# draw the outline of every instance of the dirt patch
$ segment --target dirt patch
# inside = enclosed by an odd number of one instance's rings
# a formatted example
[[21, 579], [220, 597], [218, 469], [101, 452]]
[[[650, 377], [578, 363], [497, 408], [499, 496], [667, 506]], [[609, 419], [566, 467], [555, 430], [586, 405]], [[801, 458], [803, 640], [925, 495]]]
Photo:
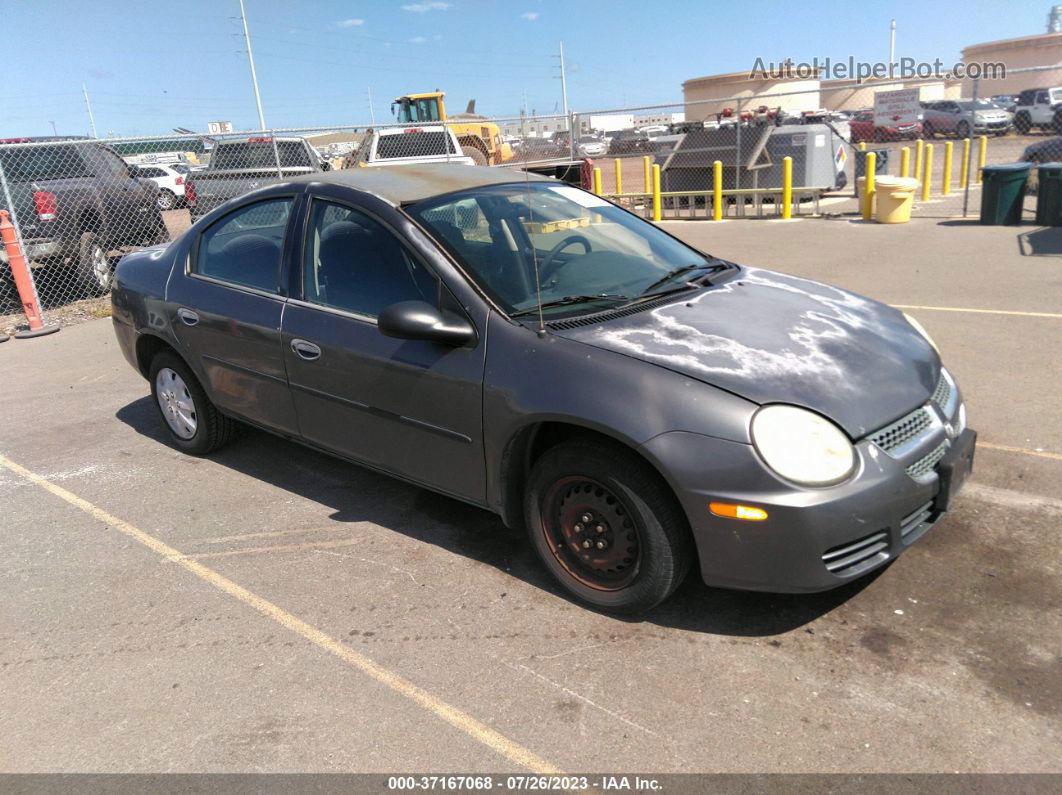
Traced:
[[[44, 311], [45, 322], [49, 324], [57, 323], [61, 326], [71, 326], [91, 320], [111, 316], [110, 296], [84, 299], [58, 307], [51, 308]], [[18, 331], [28, 329], [28, 323], [24, 314], [15, 307], [6, 304], [0, 310], [0, 333], [11, 335]]]

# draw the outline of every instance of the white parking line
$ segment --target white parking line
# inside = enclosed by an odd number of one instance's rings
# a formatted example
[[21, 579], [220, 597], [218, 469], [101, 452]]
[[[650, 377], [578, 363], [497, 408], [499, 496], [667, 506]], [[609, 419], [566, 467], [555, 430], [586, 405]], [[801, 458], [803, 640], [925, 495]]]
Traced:
[[893, 308], [934, 311], [966, 313], [987, 314], [1010, 316], [1033, 317], [1057, 319], [1062, 319], [1062, 313], [1032, 312], [1009, 310], [1001, 310], [976, 308], [949, 307], [914, 305], [907, 305], [893, 304]]

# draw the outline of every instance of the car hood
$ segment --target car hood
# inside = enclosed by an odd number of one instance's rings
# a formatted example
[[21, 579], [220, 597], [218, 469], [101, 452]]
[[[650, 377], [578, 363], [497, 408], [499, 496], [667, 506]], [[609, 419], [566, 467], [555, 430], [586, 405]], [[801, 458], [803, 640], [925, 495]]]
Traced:
[[560, 336], [653, 363], [731, 392], [759, 404], [779, 402], [802, 406], [828, 416], [855, 439], [876, 430], [928, 400], [939, 378], [940, 360], [928, 342], [910, 326], [898, 310], [847, 291], [804, 279], [762, 269], [744, 269], [735, 278], [652, 309], [587, 324], [582, 319], [560, 320], [550, 326]]

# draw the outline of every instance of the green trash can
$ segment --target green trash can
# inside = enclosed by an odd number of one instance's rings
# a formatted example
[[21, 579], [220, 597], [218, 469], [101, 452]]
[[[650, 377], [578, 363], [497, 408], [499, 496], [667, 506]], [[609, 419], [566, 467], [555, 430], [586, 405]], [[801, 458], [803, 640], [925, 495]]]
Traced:
[[1028, 175], [1031, 167], [1030, 163], [1013, 163], [987, 166], [982, 169], [983, 179], [980, 218], [981, 225], [1020, 225]]
[[1062, 225], [1062, 162], [1041, 163], [1037, 168], [1037, 182], [1036, 224], [1042, 226], [1055, 226]]

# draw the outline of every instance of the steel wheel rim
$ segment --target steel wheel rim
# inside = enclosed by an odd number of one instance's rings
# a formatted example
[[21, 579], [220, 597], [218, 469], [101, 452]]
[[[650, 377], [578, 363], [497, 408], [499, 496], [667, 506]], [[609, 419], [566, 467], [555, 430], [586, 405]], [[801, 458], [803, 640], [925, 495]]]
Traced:
[[111, 277], [110, 264], [102, 247], [97, 244], [92, 248], [90, 259], [93, 276], [96, 282], [101, 288], [105, 289], [109, 286]]
[[183, 440], [190, 440], [196, 435], [198, 420], [195, 404], [187, 385], [179, 374], [170, 368], [161, 368], [157, 374], [155, 383], [157, 400], [163, 416], [172, 432]]
[[643, 546], [637, 523], [629, 506], [607, 487], [595, 479], [583, 476], [571, 476], [559, 480], [552, 485], [542, 499], [542, 519], [545, 542], [554, 558], [564, 570], [583, 585], [599, 591], [617, 591], [629, 586], [638, 574]]

